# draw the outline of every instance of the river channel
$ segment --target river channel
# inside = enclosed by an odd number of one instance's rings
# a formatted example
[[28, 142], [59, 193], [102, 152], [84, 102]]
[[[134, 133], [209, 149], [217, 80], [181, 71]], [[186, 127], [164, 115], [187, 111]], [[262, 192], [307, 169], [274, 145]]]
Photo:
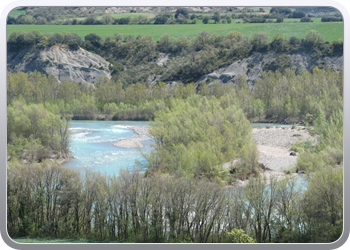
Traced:
[[[119, 170], [125, 168], [134, 168], [136, 160], [142, 164], [146, 161], [140, 152], [141, 149], [144, 153], [145, 152], [152, 150], [152, 140], [148, 137], [144, 135], [137, 135], [129, 126], [149, 126], [149, 122], [141, 121], [105, 121], [83, 120], [74, 120], [70, 122], [70, 129], [72, 133], [71, 140], [70, 153], [74, 158], [63, 164], [66, 167], [77, 169], [89, 168], [94, 171], [98, 171], [104, 174], [118, 174]], [[129, 138], [143, 138], [140, 143], [144, 146], [140, 149], [130, 148], [130, 149], [113, 146], [114, 143]], [[253, 127], [262, 127], [271, 126], [290, 127], [293, 125], [257, 123], [253, 123]]]
[[127, 126], [149, 126], [149, 122], [137, 121], [109, 121], [77, 120], [70, 121], [71, 138], [70, 155], [74, 157], [69, 161], [63, 164], [63, 166], [75, 169], [79, 169], [88, 168], [94, 171], [98, 171], [104, 174], [118, 174], [119, 170], [125, 168], [133, 168], [135, 165], [135, 161], [139, 161], [141, 164], [146, 162], [139, 149], [133, 148], [129, 149], [113, 146], [113, 143], [129, 138], [139, 138], [146, 139], [139, 142], [143, 145], [142, 150], [146, 152], [152, 149], [150, 139], [144, 135], [138, 135], [131, 129]]

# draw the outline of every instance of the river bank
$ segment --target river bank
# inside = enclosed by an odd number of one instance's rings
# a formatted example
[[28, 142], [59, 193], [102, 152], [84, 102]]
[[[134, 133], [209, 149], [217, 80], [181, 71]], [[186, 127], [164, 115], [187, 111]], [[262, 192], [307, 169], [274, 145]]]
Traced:
[[[317, 138], [313, 137], [306, 128], [300, 127], [295, 128], [291, 127], [286, 127], [272, 126], [267, 123], [265, 127], [258, 126], [253, 128], [253, 138], [257, 145], [259, 153], [259, 163], [261, 163], [270, 170], [266, 170], [261, 174], [267, 177], [274, 175], [278, 178], [283, 178], [286, 172], [294, 172], [293, 169], [297, 161], [298, 153], [293, 154], [291, 148], [294, 143], [304, 141], [310, 141], [316, 144]], [[121, 140], [113, 144], [114, 146], [126, 148], [138, 148], [142, 147], [141, 141], [144, 140], [150, 139], [148, 129], [150, 128], [146, 126], [125, 126], [125, 128], [133, 130], [138, 135], [143, 136], [134, 138], [134, 137]], [[246, 185], [247, 181], [238, 181], [238, 186]], [[224, 168], [229, 168], [232, 164], [224, 164]]]
[[[149, 124], [145, 122], [124, 122], [102, 121], [74, 121], [74, 125], [71, 129], [74, 133], [74, 141], [71, 148], [73, 155], [78, 158], [67, 161], [64, 165], [75, 167], [86, 166], [90, 166], [101, 171], [108, 169], [109, 172], [117, 171], [121, 167], [132, 166], [135, 159], [142, 160], [138, 148], [144, 148], [141, 150], [153, 150], [150, 146], [152, 136], [149, 133]], [[306, 128], [289, 125], [275, 124], [268, 124], [254, 123], [252, 131], [253, 138], [256, 142], [259, 153], [259, 159], [260, 167], [269, 169], [260, 173], [267, 177], [274, 175], [279, 178], [283, 178], [288, 170], [295, 172], [294, 166], [297, 160], [298, 155], [291, 155], [290, 147], [294, 142], [309, 140], [316, 142], [316, 139], [311, 136]], [[239, 186], [246, 185], [247, 181], [236, 180], [230, 186]], [[223, 167], [227, 170], [231, 170], [234, 164], [238, 159], [234, 161], [226, 163]]]
[[[315, 144], [318, 139], [310, 135], [308, 129], [301, 127], [288, 127], [270, 126], [272, 125], [267, 123], [265, 127], [258, 126], [253, 128], [253, 138], [257, 145], [259, 153], [259, 163], [261, 163], [270, 170], [266, 170], [261, 174], [267, 177], [274, 175], [278, 178], [283, 178], [288, 171], [293, 172], [293, 168], [296, 164], [298, 155], [291, 154], [292, 150], [290, 149], [293, 144], [297, 142], [305, 141], [309, 140]], [[142, 147], [141, 141], [149, 138], [149, 134], [148, 127], [144, 126], [126, 126], [126, 128], [131, 129], [138, 135], [148, 136], [147, 137], [131, 138], [124, 139], [112, 145], [116, 146], [128, 148]], [[245, 185], [247, 181], [237, 182], [241, 185]], [[230, 166], [224, 166], [227, 168]]]
[[149, 134], [149, 130], [148, 132], [149, 127], [145, 126], [127, 126], [129, 125], [123, 127], [127, 128], [125, 129], [130, 129], [134, 131], [135, 134], [139, 135], [139, 137], [135, 137], [124, 139], [112, 144], [114, 146], [123, 148], [127, 149], [134, 148], [142, 148], [143, 146], [141, 143], [141, 141], [148, 140], [150, 139]]
[[[268, 180], [273, 176], [279, 180], [285, 178], [286, 174], [293, 175], [299, 175], [295, 172], [294, 168], [297, 162], [298, 153], [293, 152], [291, 149], [292, 145], [297, 142], [308, 141], [308, 140], [315, 144], [317, 140], [317, 137], [313, 137], [306, 128], [271, 127], [258, 127], [253, 129], [253, 138], [257, 145], [259, 153], [259, 162], [269, 169], [259, 173]], [[243, 181], [238, 181], [233, 185], [236, 187], [242, 187], [248, 184], [248, 180]]]

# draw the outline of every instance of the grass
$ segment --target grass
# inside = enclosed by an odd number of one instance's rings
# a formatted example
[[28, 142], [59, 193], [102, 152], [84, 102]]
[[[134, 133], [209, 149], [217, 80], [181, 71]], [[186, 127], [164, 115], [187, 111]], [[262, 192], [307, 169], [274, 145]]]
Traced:
[[123, 242], [111, 241], [101, 241], [82, 239], [69, 239], [63, 238], [65, 239], [49, 238], [43, 238], [23, 237], [12, 237], [12, 240], [18, 243], [121, 243]]
[[226, 35], [230, 30], [236, 30], [247, 36], [251, 36], [255, 33], [261, 31], [267, 32], [271, 41], [277, 32], [282, 34], [287, 38], [294, 36], [299, 38], [303, 38], [308, 30], [317, 30], [325, 39], [325, 41], [330, 41], [338, 40], [343, 37], [343, 22], [330, 22], [324, 23], [316, 21], [317, 17], [313, 23], [292, 23], [288, 22], [280, 23], [246, 23], [236, 24], [234, 19], [231, 24], [203, 24], [199, 22], [195, 25], [191, 24], [185, 25], [7, 25], [7, 37], [14, 31], [26, 31], [37, 30], [42, 33], [48, 32], [53, 33], [60, 33], [64, 31], [77, 34], [83, 39], [88, 34], [95, 33], [104, 39], [108, 36], [112, 36], [116, 33], [128, 34], [133, 36], [149, 34], [157, 41], [164, 34], [169, 33], [171, 36], [176, 38], [184, 36], [191, 38], [197, 36], [199, 32], [204, 31]]
[[17, 8], [16, 8], [12, 10], [9, 14], [10, 17], [14, 17], [16, 18], [21, 15], [25, 15], [26, 14], [25, 11]]

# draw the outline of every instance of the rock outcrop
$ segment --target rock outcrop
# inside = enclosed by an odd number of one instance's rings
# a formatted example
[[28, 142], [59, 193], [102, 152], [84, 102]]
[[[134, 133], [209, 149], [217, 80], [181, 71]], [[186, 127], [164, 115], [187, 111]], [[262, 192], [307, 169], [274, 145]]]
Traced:
[[[265, 65], [272, 62], [277, 56], [276, 52], [269, 52], [265, 53], [256, 53], [250, 57], [239, 60], [226, 67], [218, 69], [211, 73], [202, 76], [196, 83], [199, 83], [208, 79], [213, 80], [220, 83], [224, 83], [235, 82], [240, 74], [244, 74], [247, 76], [247, 80], [250, 85], [254, 85], [254, 82], [256, 78], [260, 77], [262, 73], [265, 69]], [[333, 69], [339, 71], [343, 68], [343, 56], [324, 57], [315, 61], [310, 53], [297, 53], [295, 54], [287, 55], [290, 59], [293, 68], [297, 70], [300, 69], [304, 69], [311, 70], [313, 66], [319, 64]]]
[[31, 48], [19, 49], [9, 47], [7, 53], [7, 67], [9, 71], [17, 71], [30, 72], [37, 71], [49, 75], [53, 75], [56, 79], [60, 81], [64, 78], [71, 81], [86, 83], [91, 84], [95, 84], [98, 78], [102, 76], [111, 78], [111, 75], [109, 71], [109, 63], [100, 56], [87, 51], [81, 48], [74, 50], [70, 49], [67, 45], [57, 45], [43, 49]]

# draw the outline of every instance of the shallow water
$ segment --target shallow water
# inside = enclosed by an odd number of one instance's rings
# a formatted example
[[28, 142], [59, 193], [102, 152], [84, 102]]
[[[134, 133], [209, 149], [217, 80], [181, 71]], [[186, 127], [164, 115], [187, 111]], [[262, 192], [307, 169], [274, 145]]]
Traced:
[[[133, 130], [127, 128], [126, 126], [149, 126], [149, 122], [143, 121], [105, 121], [83, 120], [74, 120], [70, 122], [70, 129], [72, 133], [71, 139], [70, 152], [71, 156], [75, 157], [68, 162], [63, 164], [63, 166], [78, 169], [89, 168], [92, 170], [108, 174], [118, 174], [119, 170], [125, 168], [131, 169], [136, 165], [134, 161], [138, 161], [142, 164], [147, 163], [141, 154], [140, 155], [139, 149], [127, 149], [113, 146], [112, 144], [123, 139], [135, 137], [145, 137], [145, 136], [135, 134]], [[253, 123], [253, 127], [264, 127], [269, 126], [292, 127], [292, 125], [280, 124], [258, 123]], [[152, 140], [148, 139], [140, 142], [144, 147], [141, 149], [146, 152], [152, 150]]]
[[[271, 123], [252, 123], [253, 128], [260, 127], [268, 127], [266, 126], [273, 127], [281, 127], [292, 128], [293, 125], [291, 124], [287, 124]], [[295, 127], [301, 128], [305, 127], [303, 126], [297, 126]]]
[[[136, 160], [145, 164], [145, 160], [140, 153], [138, 149], [126, 149], [113, 146], [112, 144], [122, 139], [134, 137], [145, 137], [135, 134], [133, 130], [126, 128], [127, 125], [142, 126], [149, 126], [147, 122], [123, 121], [77, 121], [75, 120], [70, 122], [70, 129], [72, 133], [71, 139], [70, 154], [75, 157], [68, 162], [63, 164], [63, 166], [78, 169], [89, 168], [92, 170], [108, 174], [118, 174], [119, 170], [123, 168], [134, 168]], [[142, 151], [148, 151], [152, 149], [151, 145], [151, 140], [140, 141], [143, 146]]]

